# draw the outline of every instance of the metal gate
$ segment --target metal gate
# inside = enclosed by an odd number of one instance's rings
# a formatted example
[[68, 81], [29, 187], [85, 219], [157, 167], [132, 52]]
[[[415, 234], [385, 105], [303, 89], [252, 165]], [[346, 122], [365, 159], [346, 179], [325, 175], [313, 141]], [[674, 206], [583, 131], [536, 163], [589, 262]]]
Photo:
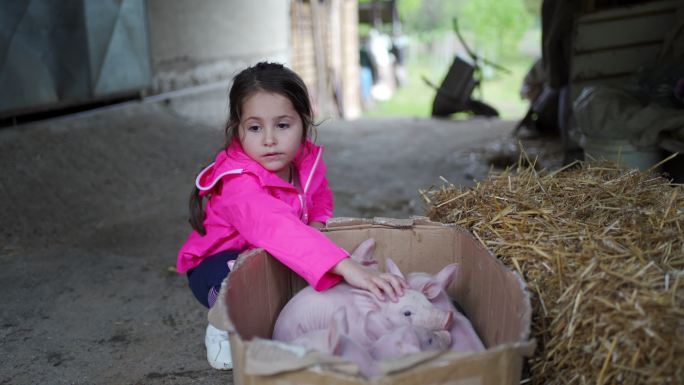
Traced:
[[0, 10], [0, 117], [54, 109], [135, 94], [149, 87], [151, 77], [145, 9], [145, 2], [141, 0], [4, 0]]

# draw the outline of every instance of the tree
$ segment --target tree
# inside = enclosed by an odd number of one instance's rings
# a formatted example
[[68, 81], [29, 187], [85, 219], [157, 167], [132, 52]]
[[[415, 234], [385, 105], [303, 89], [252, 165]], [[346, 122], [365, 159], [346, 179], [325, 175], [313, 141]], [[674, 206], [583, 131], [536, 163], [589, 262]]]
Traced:
[[418, 34], [452, 30], [452, 19], [458, 12], [459, 2], [452, 0], [397, 0], [397, 7], [404, 31], [408, 33]]
[[494, 57], [501, 57], [507, 50], [515, 50], [517, 45], [524, 33], [532, 24], [534, 19], [527, 9], [525, 0], [471, 0], [465, 2], [458, 17], [460, 26], [465, 30], [471, 30], [474, 34], [475, 46], [480, 50], [484, 50]]

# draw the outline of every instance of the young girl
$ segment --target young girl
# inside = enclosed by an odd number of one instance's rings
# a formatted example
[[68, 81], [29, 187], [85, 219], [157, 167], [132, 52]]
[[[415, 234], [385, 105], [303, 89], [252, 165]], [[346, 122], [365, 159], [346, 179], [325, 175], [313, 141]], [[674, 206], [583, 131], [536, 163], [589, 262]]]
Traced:
[[[216, 157], [214, 162], [199, 173], [190, 202], [192, 232], [178, 253], [177, 270], [187, 274], [190, 288], [197, 299], [214, 313], [226, 313], [222, 301], [216, 301], [223, 281], [229, 272], [228, 263], [245, 250], [258, 247], [264, 249], [303, 278], [317, 290], [326, 290], [343, 280], [355, 287], [368, 290], [382, 300], [386, 294], [392, 301], [403, 294], [406, 283], [402, 278], [367, 268], [351, 259], [346, 251], [339, 247], [318, 231], [332, 215], [333, 199], [325, 174], [326, 167], [322, 157], [323, 148], [308, 140], [312, 125], [312, 111], [306, 86], [298, 75], [280, 64], [258, 63], [235, 76], [229, 95], [229, 118], [226, 128], [227, 145]], [[211, 318], [204, 337], [210, 366], [219, 369], [232, 369], [228, 334]]]

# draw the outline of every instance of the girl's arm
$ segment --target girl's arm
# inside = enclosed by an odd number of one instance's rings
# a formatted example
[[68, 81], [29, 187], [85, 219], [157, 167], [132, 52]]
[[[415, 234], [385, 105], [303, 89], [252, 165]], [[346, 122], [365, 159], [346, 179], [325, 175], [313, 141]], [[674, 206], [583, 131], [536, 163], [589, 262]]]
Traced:
[[[391, 274], [383, 274], [372, 268], [368, 268], [350, 258], [346, 258], [338, 263], [330, 272], [341, 275], [347, 283], [353, 286], [371, 291], [380, 301], [384, 300], [383, 292], [388, 294], [392, 301], [396, 301], [396, 296], [402, 296], [404, 288], [408, 287], [404, 278]], [[325, 224], [318, 222], [309, 222], [310, 226], [319, 230], [325, 227]]]
[[[396, 296], [403, 296], [403, 289], [409, 287], [404, 279], [395, 275], [387, 273], [382, 273], [375, 269], [366, 267], [350, 258], [346, 258], [338, 263], [330, 272], [341, 275], [348, 284], [355, 287], [371, 291], [379, 300], [384, 300], [383, 293], [387, 294], [392, 301], [396, 301]], [[315, 189], [312, 193], [312, 206], [309, 225], [319, 229], [325, 227], [325, 222], [333, 215], [333, 195], [325, 176], [326, 170], [326, 166], [322, 158], [319, 167], [319, 171], [323, 176], [321, 182], [316, 184]]]
[[207, 208], [216, 212], [218, 217], [232, 225], [249, 244], [266, 250], [289, 268], [306, 280], [311, 286], [320, 291], [333, 286], [341, 280], [340, 276], [331, 272], [332, 268], [349, 255], [346, 251], [338, 246], [318, 230], [302, 222], [294, 213], [290, 206], [267, 193], [252, 174], [243, 174], [232, 178], [224, 178], [219, 194], [210, 201], [211, 207]]

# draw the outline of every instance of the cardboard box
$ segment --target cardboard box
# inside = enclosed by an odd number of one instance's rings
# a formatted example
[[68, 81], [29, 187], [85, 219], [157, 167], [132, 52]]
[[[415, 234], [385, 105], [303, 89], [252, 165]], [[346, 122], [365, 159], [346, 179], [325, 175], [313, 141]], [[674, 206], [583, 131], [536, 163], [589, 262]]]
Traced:
[[224, 299], [228, 310], [228, 322], [234, 366], [233, 380], [236, 385], [369, 384], [405, 384], [414, 385], [444, 384], [459, 385], [492, 384], [519, 384], [524, 356], [533, 354], [535, 343], [530, 338], [531, 306], [522, 277], [508, 269], [463, 228], [431, 222], [425, 218], [416, 217], [402, 220], [382, 218], [368, 219], [338, 218], [328, 223], [325, 235], [350, 252], [365, 239], [374, 238], [377, 244], [375, 256], [384, 267], [384, 257], [391, 257], [404, 272], [419, 271], [435, 273], [448, 263], [460, 262], [459, 273], [447, 293], [460, 304], [487, 348], [484, 352], [473, 354], [449, 352], [412, 355], [396, 365], [387, 367], [387, 374], [371, 380], [350, 374], [355, 367], [339, 361], [338, 357], [308, 352], [290, 345], [270, 340], [275, 321], [281, 309], [292, 296], [305, 285], [304, 281], [263, 250], [255, 250], [241, 256], [228, 278]]

